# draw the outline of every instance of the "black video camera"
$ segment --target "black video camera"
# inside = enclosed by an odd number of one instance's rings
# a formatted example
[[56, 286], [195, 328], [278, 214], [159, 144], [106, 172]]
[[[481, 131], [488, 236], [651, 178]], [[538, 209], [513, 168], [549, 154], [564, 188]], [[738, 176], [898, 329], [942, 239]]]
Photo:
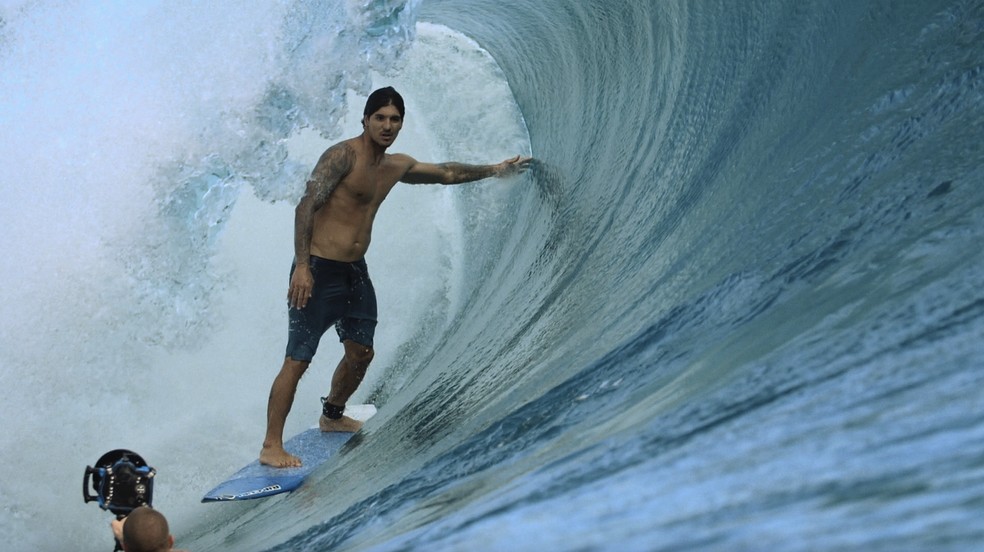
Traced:
[[[83, 496], [85, 503], [97, 501], [100, 508], [111, 511], [120, 519], [129, 514], [132, 510], [141, 506], [151, 506], [155, 469], [147, 465], [143, 458], [130, 450], [118, 449], [105, 453], [96, 463], [96, 467], [87, 466], [83, 477]], [[89, 495], [90, 486], [96, 495]]]

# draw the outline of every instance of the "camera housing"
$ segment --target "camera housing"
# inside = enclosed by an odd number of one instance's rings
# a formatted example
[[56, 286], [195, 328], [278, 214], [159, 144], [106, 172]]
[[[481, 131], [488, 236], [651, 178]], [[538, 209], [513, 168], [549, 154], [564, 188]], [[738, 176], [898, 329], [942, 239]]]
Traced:
[[[108, 510], [120, 517], [124, 517], [134, 509], [143, 506], [152, 506], [153, 484], [156, 470], [148, 465], [144, 459], [134, 452], [124, 449], [117, 449], [108, 452], [98, 459], [95, 467], [87, 466], [83, 478], [83, 497], [85, 503], [96, 501], [101, 509]], [[95, 493], [90, 495], [90, 490]]]

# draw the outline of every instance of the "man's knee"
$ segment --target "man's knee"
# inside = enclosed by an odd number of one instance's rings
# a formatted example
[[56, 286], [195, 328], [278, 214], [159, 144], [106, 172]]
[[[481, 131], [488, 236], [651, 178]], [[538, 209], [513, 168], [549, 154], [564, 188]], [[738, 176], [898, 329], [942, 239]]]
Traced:
[[282, 372], [288, 374], [297, 379], [300, 379], [310, 365], [310, 360], [296, 360], [289, 356], [285, 358], [282, 368]]
[[348, 361], [359, 366], [365, 367], [371, 362], [374, 356], [374, 350], [370, 347], [350, 341], [345, 342], [345, 355]]

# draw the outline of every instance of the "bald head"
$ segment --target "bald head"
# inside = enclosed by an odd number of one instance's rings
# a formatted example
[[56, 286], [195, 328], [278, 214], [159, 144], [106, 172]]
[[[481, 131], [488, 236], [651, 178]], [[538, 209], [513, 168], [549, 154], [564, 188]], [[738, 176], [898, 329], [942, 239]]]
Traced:
[[165, 552], [170, 550], [173, 543], [166, 518], [160, 513], [148, 507], [140, 507], [133, 510], [126, 518], [123, 528], [123, 544], [125, 552]]

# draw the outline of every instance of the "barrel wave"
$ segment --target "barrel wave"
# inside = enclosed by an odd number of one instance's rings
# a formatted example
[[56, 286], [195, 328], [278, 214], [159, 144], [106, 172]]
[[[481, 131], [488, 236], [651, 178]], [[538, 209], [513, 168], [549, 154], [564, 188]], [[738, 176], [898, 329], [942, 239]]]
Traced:
[[[123, 189], [84, 179], [96, 191], [28, 192], [24, 171], [4, 168], [2, 214], [11, 221], [2, 276], [5, 414], [29, 409], [29, 389], [72, 416], [61, 424], [57, 412], [31, 413], [3, 439], [7, 467], [47, 448], [35, 442], [44, 428], [56, 427], [59, 454], [82, 467], [105, 449], [127, 446], [158, 465], [157, 500], [182, 548], [201, 550], [966, 550], [984, 546], [984, 248], [984, 4], [963, 0], [912, 2], [667, 2], [422, 0], [344, 4], [280, 3], [236, 15], [232, 55], [216, 45], [182, 62], [214, 73], [229, 63], [228, 86], [154, 80], [145, 99], [119, 93], [126, 80], [82, 79], [90, 107], [124, 106], [95, 130], [67, 134], [68, 150], [115, 124], [141, 123], [158, 133], [123, 132], [139, 159], [92, 153], [84, 166], [118, 170]], [[195, 496], [259, 451], [266, 397], [287, 334], [283, 298], [291, 252], [292, 203], [317, 153], [338, 136], [357, 132], [361, 103], [372, 86], [392, 83], [407, 97], [407, 131], [392, 149], [436, 161], [495, 162], [514, 154], [533, 154], [533, 169], [521, 178], [434, 189], [399, 188], [382, 208], [368, 262], [381, 297], [378, 355], [354, 402], [372, 402], [380, 411], [339, 455], [297, 492], [250, 504], [199, 505]], [[49, 466], [26, 468], [27, 483], [0, 483], [6, 540], [34, 550], [66, 535], [24, 537], [48, 506], [70, 520], [68, 533], [99, 548], [101, 512], [62, 504], [57, 490], [37, 491]], [[77, 244], [66, 234], [41, 240], [43, 259], [63, 261], [67, 246], [78, 252], [77, 291], [58, 291], [45, 316], [22, 298], [45, 288], [19, 280], [35, 256], [33, 212], [50, 212], [49, 199], [71, 233], [96, 236]], [[4, 70], [26, 86], [41, 78], [27, 63], [33, 30], [61, 25], [56, 7], [27, 3], [5, 13], [0, 42]], [[339, 349], [328, 347], [301, 385], [287, 432], [313, 424]], [[115, 11], [139, 27], [160, 15], [208, 31], [229, 9]], [[5, 121], [43, 137], [49, 122], [6, 83]], [[161, 96], [181, 108], [179, 123], [147, 117]], [[31, 155], [54, 182], [62, 175], [58, 157]], [[152, 45], [150, 66], [172, 58]], [[70, 208], [79, 202], [93, 207], [89, 216]]]

